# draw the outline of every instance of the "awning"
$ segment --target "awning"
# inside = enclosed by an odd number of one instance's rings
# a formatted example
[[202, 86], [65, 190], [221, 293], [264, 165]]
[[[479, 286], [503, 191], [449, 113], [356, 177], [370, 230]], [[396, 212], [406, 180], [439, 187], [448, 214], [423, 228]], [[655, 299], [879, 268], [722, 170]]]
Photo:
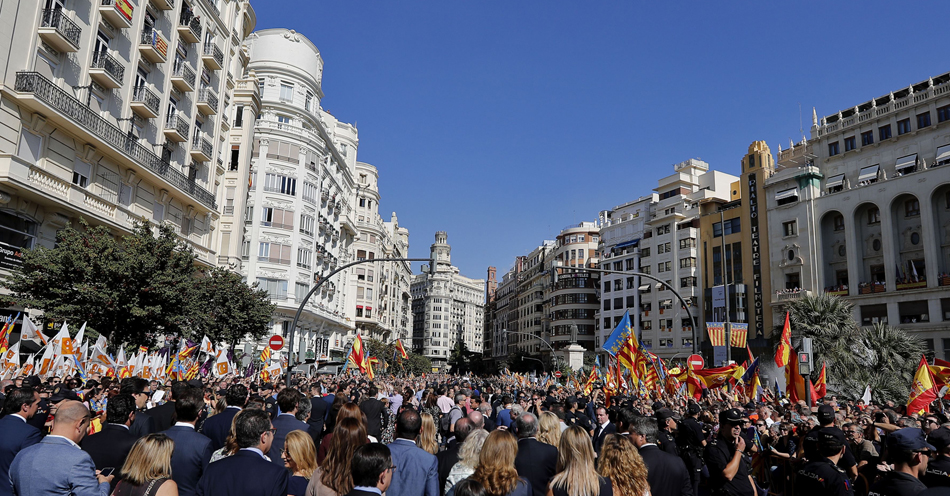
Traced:
[[637, 238], [630, 241], [624, 242], [619, 244], [615, 246], [615, 249], [621, 249], [637, 245], [640, 239], [641, 238]]
[[844, 182], [844, 174], [840, 174], [829, 178], [826, 182], [826, 187], [830, 188], [835, 187], [842, 186]]
[[643, 284], [645, 285], [641, 285], [638, 289], [641, 291], [649, 291], [651, 287], [650, 284]]
[[938, 148], [937, 149], [936, 161], [939, 165], [939, 163], [945, 161], [950, 161], [950, 145], [945, 145]]
[[798, 198], [798, 188], [787, 189], [776, 193], [775, 199], [780, 200], [795, 197], [793, 198]]
[[913, 154], [899, 158], [898, 159], [895, 168], [898, 171], [913, 167], [916, 165], [917, 154]]
[[672, 304], [672, 299], [665, 299], [667, 300], [662, 300], [660, 303], [661, 306], [671, 306]]
[[879, 169], [879, 165], [873, 165], [861, 169], [859, 174], [858, 181], [859, 183], [865, 181], [877, 178], [878, 171]]

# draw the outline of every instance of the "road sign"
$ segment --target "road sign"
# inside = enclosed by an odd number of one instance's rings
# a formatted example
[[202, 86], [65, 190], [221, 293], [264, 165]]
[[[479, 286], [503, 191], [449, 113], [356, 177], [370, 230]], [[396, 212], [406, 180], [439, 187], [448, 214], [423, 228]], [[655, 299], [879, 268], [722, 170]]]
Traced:
[[275, 351], [280, 351], [284, 344], [284, 340], [282, 336], [278, 335], [274, 335], [269, 339], [268, 344], [271, 349]]
[[704, 366], [704, 362], [703, 357], [697, 354], [693, 354], [688, 357], [687, 362], [689, 367], [694, 371], [702, 369]]
[[561, 378], [562, 374], [561, 371], [556, 371], [555, 370], [554, 375], [556, 378]]

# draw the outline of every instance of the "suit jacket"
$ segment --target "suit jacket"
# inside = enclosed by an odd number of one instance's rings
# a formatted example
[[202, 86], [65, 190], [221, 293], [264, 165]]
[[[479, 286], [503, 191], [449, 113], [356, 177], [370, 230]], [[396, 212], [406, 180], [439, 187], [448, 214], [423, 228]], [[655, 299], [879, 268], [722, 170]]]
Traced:
[[[114, 467], [117, 474], [122, 467], [137, 438], [125, 426], [107, 423], [103, 425], [102, 430], [92, 435], [88, 435], [81, 440], [80, 445], [91, 457], [97, 470], [107, 467]], [[111, 485], [113, 491], [119, 480], [116, 476]]]
[[439, 494], [444, 494], [447, 479], [452, 467], [460, 460], [459, 451], [461, 444], [462, 443], [454, 442], [446, 449], [436, 454], [438, 466]]
[[278, 467], [266, 460], [256, 452], [249, 450], [239, 450], [236, 454], [209, 464], [198, 482], [197, 496], [286, 496], [290, 475], [287, 469], [282, 466]]
[[37, 444], [24, 449], [15, 457], [10, 469], [10, 479], [18, 496], [36, 496], [54, 494], [69, 494], [77, 496], [108, 496], [110, 488], [109, 482], [99, 483], [95, 475], [95, 465], [89, 454], [73, 445], [67, 438], [48, 436]]
[[515, 461], [515, 467], [519, 475], [531, 484], [533, 496], [546, 496], [548, 489], [548, 484], [555, 474], [558, 456], [558, 449], [553, 446], [543, 443], [532, 438], [518, 440], [518, 451]]
[[173, 426], [162, 433], [167, 435], [175, 442], [174, 451], [171, 458], [172, 478], [178, 486], [179, 496], [192, 496], [196, 494], [198, 481], [208, 466], [212, 455], [211, 440], [206, 436], [197, 432], [192, 427], [180, 426]]
[[276, 430], [270, 450], [268, 455], [273, 463], [284, 469], [284, 462], [281, 457], [281, 452], [284, 446], [287, 434], [294, 430], [300, 430], [306, 433], [309, 427], [307, 423], [297, 420], [292, 414], [280, 414], [272, 422], [273, 426]]
[[228, 407], [220, 413], [207, 418], [202, 427], [200, 432], [209, 438], [212, 443], [212, 451], [216, 451], [224, 446], [227, 436], [230, 434], [231, 424], [234, 417], [240, 409], [233, 407]]
[[157, 432], [155, 420], [147, 411], [141, 410], [136, 412], [133, 422], [130, 428], [131, 433], [138, 439], [152, 433], [156, 433]]
[[323, 430], [327, 413], [329, 406], [321, 397], [311, 398], [311, 412], [310, 417], [307, 423], [309, 424], [309, 432], [314, 441], [315, 446], [319, 446], [320, 439], [323, 434]]
[[592, 440], [593, 446], [595, 453], [599, 454], [604, 441], [606, 435], [617, 432], [615, 424], [609, 422], [604, 428], [600, 429], [598, 424], [594, 426], [594, 436]]
[[156, 432], [162, 432], [167, 430], [174, 425], [175, 411], [175, 403], [170, 401], [150, 409], [145, 412], [154, 419]]
[[640, 448], [639, 452], [648, 470], [648, 479], [652, 496], [693, 496], [690, 476], [682, 459], [663, 451], [655, 445], [647, 445]]
[[9, 496], [13, 494], [8, 473], [15, 456], [23, 449], [39, 443], [42, 438], [39, 430], [22, 419], [11, 414], [0, 418], [0, 495]]
[[438, 463], [435, 456], [416, 446], [413, 441], [406, 439], [397, 439], [389, 445], [393, 462], [397, 467], [392, 477], [392, 482], [385, 496], [439, 496]]
[[377, 439], [380, 439], [383, 426], [383, 409], [385, 408], [382, 402], [374, 398], [369, 398], [358, 405], [361, 411], [366, 414], [367, 426], [367, 433]]

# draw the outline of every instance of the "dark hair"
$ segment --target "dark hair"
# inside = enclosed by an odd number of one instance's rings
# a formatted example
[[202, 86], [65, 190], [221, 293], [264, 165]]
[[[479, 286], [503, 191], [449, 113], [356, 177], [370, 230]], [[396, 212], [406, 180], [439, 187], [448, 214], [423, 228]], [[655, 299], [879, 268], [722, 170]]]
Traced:
[[241, 384], [232, 384], [227, 390], [225, 398], [226, 404], [231, 406], [235, 406], [243, 408], [245, 406], [248, 396], [248, 392], [247, 387]]
[[529, 412], [524, 412], [515, 419], [515, 424], [519, 438], [527, 438], [534, 437], [538, 431], [538, 420], [536, 416]]
[[375, 385], [371, 383], [368, 388], [367, 391], [367, 396], [371, 398], [375, 398], [378, 394], [378, 389]]
[[248, 448], [260, 445], [260, 436], [265, 432], [271, 429], [271, 424], [270, 417], [264, 410], [252, 409], [246, 409], [237, 413], [235, 420], [235, 425], [236, 441], [239, 448]]
[[201, 388], [187, 387], [175, 394], [176, 399], [175, 404], [175, 412], [177, 421], [187, 422], [196, 421], [205, 405], [203, 392]]
[[31, 405], [35, 399], [36, 390], [26, 385], [25, 387], [15, 388], [10, 391], [7, 395], [3, 408], [4, 414], [15, 414], [19, 413], [23, 405]]
[[645, 437], [647, 443], [657, 443], [657, 437], [658, 425], [656, 419], [650, 417], [634, 416], [631, 420], [629, 427], [630, 432], [639, 434]]
[[359, 447], [354, 453], [351, 464], [351, 470], [354, 486], [375, 487], [377, 484], [380, 476], [383, 472], [391, 467], [392, 461], [390, 449], [387, 446], [380, 443], [369, 443]]
[[277, 403], [282, 413], [287, 413], [297, 409], [300, 395], [296, 389], [292, 388], [285, 388], [278, 393], [277, 398]]
[[483, 485], [478, 480], [471, 478], [466, 478], [459, 482], [454, 487], [454, 492], [455, 496], [489, 496]]
[[419, 435], [422, 426], [421, 415], [414, 410], [405, 410], [398, 415], [396, 425], [395, 434], [396, 438], [415, 439]]
[[171, 398], [175, 400], [180, 399], [180, 395], [187, 389], [193, 387], [184, 381], [175, 381], [171, 386]]
[[128, 421], [130, 416], [136, 409], [135, 401], [132, 395], [123, 393], [115, 395], [108, 399], [106, 410], [106, 419], [107, 423], [120, 424], [124, 424]]
[[127, 394], [134, 395], [143, 393], [149, 386], [149, 382], [145, 379], [138, 377], [124, 378], [120, 383], [120, 392], [123, 394]]

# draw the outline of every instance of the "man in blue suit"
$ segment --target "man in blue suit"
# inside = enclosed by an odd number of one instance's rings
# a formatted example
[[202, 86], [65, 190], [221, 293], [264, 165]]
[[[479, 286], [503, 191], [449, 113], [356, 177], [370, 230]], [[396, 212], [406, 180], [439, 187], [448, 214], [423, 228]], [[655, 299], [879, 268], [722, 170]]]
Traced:
[[289, 473], [286, 468], [276, 466], [265, 459], [263, 454], [270, 450], [274, 435], [274, 429], [267, 412], [257, 409], [247, 409], [238, 413], [235, 418], [236, 442], [240, 449], [236, 454], [213, 463], [208, 466], [198, 483], [197, 496], [240, 496], [247, 495], [264, 496], [286, 496], [288, 491]]
[[275, 432], [272, 444], [268, 455], [273, 463], [283, 468], [284, 463], [281, 457], [281, 451], [283, 450], [287, 434], [294, 430], [300, 430], [306, 433], [309, 428], [308, 424], [297, 419], [296, 416], [302, 396], [295, 388], [286, 388], [281, 390], [277, 397], [277, 402], [280, 412], [273, 421]]
[[208, 437], [212, 443], [212, 451], [216, 451], [224, 446], [227, 437], [230, 433], [232, 421], [235, 415], [245, 406], [248, 396], [248, 390], [246, 386], [239, 384], [233, 384], [227, 390], [225, 397], [226, 406], [225, 410], [220, 413], [207, 418], [204, 423], [201, 429], [201, 433]]
[[415, 441], [421, 430], [421, 415], [413, 409], [406, 409], [397, 417], [395, 433], [396, 439], [388, 445], [392, 455], [393, 462], [397, 468], [392, 477], [392, 482], [386, 496], [439, 496], [438, 464], [435, 456], [416, 446]]
[[0, 420], [0, 476], [0, 496], [8, 496], [13, 494], [8, 474], [11, 465], [16, 455], [22, 450], [39, 442], [42, 437], [39, 430], [26, 422], [37, 412], [40, 401], [40, 395], [31, 387], [20, 387], [12, 390], [7, 396], [4, 405], [4, 415]]
[[82, 403], [72, 400], [64, 400], [58, 406], [51, 432], [39, 443], [24, 449], [17, 454], [10, 468], [9, 474], [15, 493], [19, 496], [36, 496], [54, 494], [71, 494], [77, 496], [108, 496], [113, 474], [106, 477], [99, 475], [89, 454], [79, 448], [77, 443], [82, 440], [88, 430], [91, 417], [89, 411]]
[[[137, 438], [129, 431], [135, 415], [136, 404], [134, 399], [131, 395], [119, 394], [109, 398], [106, 410], [106, 423], [102, 428], [100, 432], [84, 437], [80, 444], [81, 448], [89, 453], [98, 471], [109, 466], [117, 470], [122, 468]], [[119, 480], [114, 480], [112, 491]]]
[[393, 466], [390, 450], [384, 445], [376, 443], [369, 443], [359, 447], [354, 453], [351, 464], [351, 471], [353, 478], [354, 488], [344, 496], [378, 496], [386, 492], [391, 484], [394, 471], [397, 467]]
[[212, 456], [211, 441], [208, 437], [195, 431], [195, 424], [204, 406], [203, 390], [189, 386], [184, 389], [179, 388], [174, 405], [177, 422], [163, 433], [175, 441], [175, 448], [171, 458], [172, 479], [177, 483], [180, 496], [192, 496], [196, 493], [198, 481], [208, 465]]

